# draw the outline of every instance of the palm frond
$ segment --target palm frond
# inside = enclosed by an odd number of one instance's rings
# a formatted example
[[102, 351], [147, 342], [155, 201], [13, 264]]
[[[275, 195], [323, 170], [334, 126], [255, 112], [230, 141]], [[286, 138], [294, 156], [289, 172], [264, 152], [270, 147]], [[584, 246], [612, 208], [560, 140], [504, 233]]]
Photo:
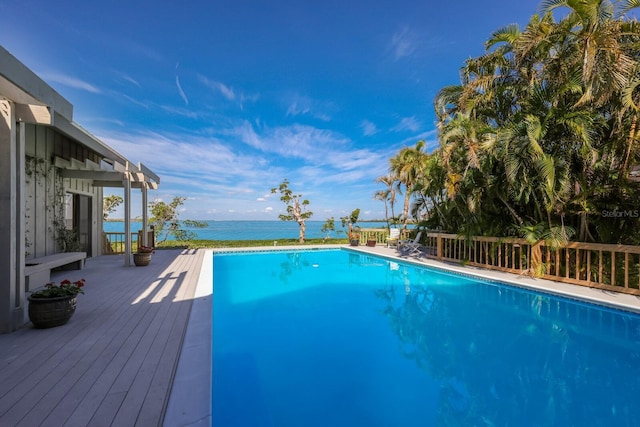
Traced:
[[488, 51], [497, 44], [502, 43], [513, 45], [520, 35], [521, 34], [519, 26], [516, 24], [511, 24], [493, 32], [490, 37], [485, 43], [485, 47]]

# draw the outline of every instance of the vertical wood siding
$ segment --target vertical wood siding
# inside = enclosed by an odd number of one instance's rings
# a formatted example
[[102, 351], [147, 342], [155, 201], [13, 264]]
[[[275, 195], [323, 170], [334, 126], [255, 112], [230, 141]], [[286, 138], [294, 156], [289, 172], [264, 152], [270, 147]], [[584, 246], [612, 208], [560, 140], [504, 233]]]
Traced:
[[64, 201], [56, 191], [56, 185], [62, 185], [65, 192], [80, 194], [91, 196], [92, 204], [92, 254], [98, 254], [98, 244], [101, 240], [98, 228], [98, 215], [101, 215], [102, 192], [101, 188], [93, 187], [91, 181], [79, 179], [61, 179], [57, 168], [51, 166], [56, 156], [82, 156], [91, 154], [71, 148], [74, 144], [51, 128], [43, 126], [28, 124], [25, 130], [25, 157], [35, 159], [33, 162], [40, 171], [30, 173], [27, 164], [27, 174], [25, 178], [25, 212], [26, 260], [59, 252], [60, 250], [55, 239], [55, 230], [54, 223], [56, 206]]

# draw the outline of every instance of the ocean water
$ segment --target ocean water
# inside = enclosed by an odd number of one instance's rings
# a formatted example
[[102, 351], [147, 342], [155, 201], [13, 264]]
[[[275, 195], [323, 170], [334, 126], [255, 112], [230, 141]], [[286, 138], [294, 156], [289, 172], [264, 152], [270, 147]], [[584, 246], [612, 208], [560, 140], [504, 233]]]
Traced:
[[[208, 227], [189, 229], [196, 233], [199, 240], [266, 240], [289, 239], [297, 239], [299, 235], [299, 225], [292, 221], [205, 221]], [[322, 238], [327, 235], [321, 232], [324, 221], [306, 221], [306, 239]], [[104, 222], [104, 232], [124, 232], [124, 221]], [[347, 228], [342, 229], [339, 220], [336, 224], [336, 232], [330, 233], [329, 238], [346, 238]], [[358, 224], [363, 228], [386, 228], [386, 222], [363, 222]], [[142, 226], [141, 222], [132, 222], [131, 226], [132, 232], [137, 232]]]

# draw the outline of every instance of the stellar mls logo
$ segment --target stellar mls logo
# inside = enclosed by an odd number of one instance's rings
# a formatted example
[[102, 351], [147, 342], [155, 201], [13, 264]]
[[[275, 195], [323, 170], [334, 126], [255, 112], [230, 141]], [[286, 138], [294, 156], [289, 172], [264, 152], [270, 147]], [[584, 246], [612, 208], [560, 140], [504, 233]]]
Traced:
[[602, 216], [606, 218], [636, 218], [640, 217], [640, 210], [626, 210], [622, 211], [614, 210], [613, 211], [603, 210], [602, 212]]

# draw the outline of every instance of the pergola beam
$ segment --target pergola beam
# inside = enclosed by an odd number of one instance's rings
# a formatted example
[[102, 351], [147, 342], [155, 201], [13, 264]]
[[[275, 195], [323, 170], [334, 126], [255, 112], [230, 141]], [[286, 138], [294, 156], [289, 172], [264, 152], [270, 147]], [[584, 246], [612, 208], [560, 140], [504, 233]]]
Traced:
[[62, 169], [60, 175], [64, 178], [73, 178], [91, 180], [107, 182], [115, 182], [113, 181], [121, 182], [125, 180], [125, 174], [121, 172], [109, 171], [78, 170], [72, 169]]
[[[91, 183], [96, 187], [122, 188], [125, 186], [124, 181], [105, 181], [95, 180]], [[130, 184], [131, 188], [139, 189], [146, 188], [149, 190], [154, 190], [158, 188], [158, 186], [156, 183], [142, 182], [132, 182]]]
[[16, 121], [28, 123], [40, 124], [49, 126], [53, 124], [53, 117], [49, 107], [40, 105], [22, 104], [15, 104], [15, 109]]

